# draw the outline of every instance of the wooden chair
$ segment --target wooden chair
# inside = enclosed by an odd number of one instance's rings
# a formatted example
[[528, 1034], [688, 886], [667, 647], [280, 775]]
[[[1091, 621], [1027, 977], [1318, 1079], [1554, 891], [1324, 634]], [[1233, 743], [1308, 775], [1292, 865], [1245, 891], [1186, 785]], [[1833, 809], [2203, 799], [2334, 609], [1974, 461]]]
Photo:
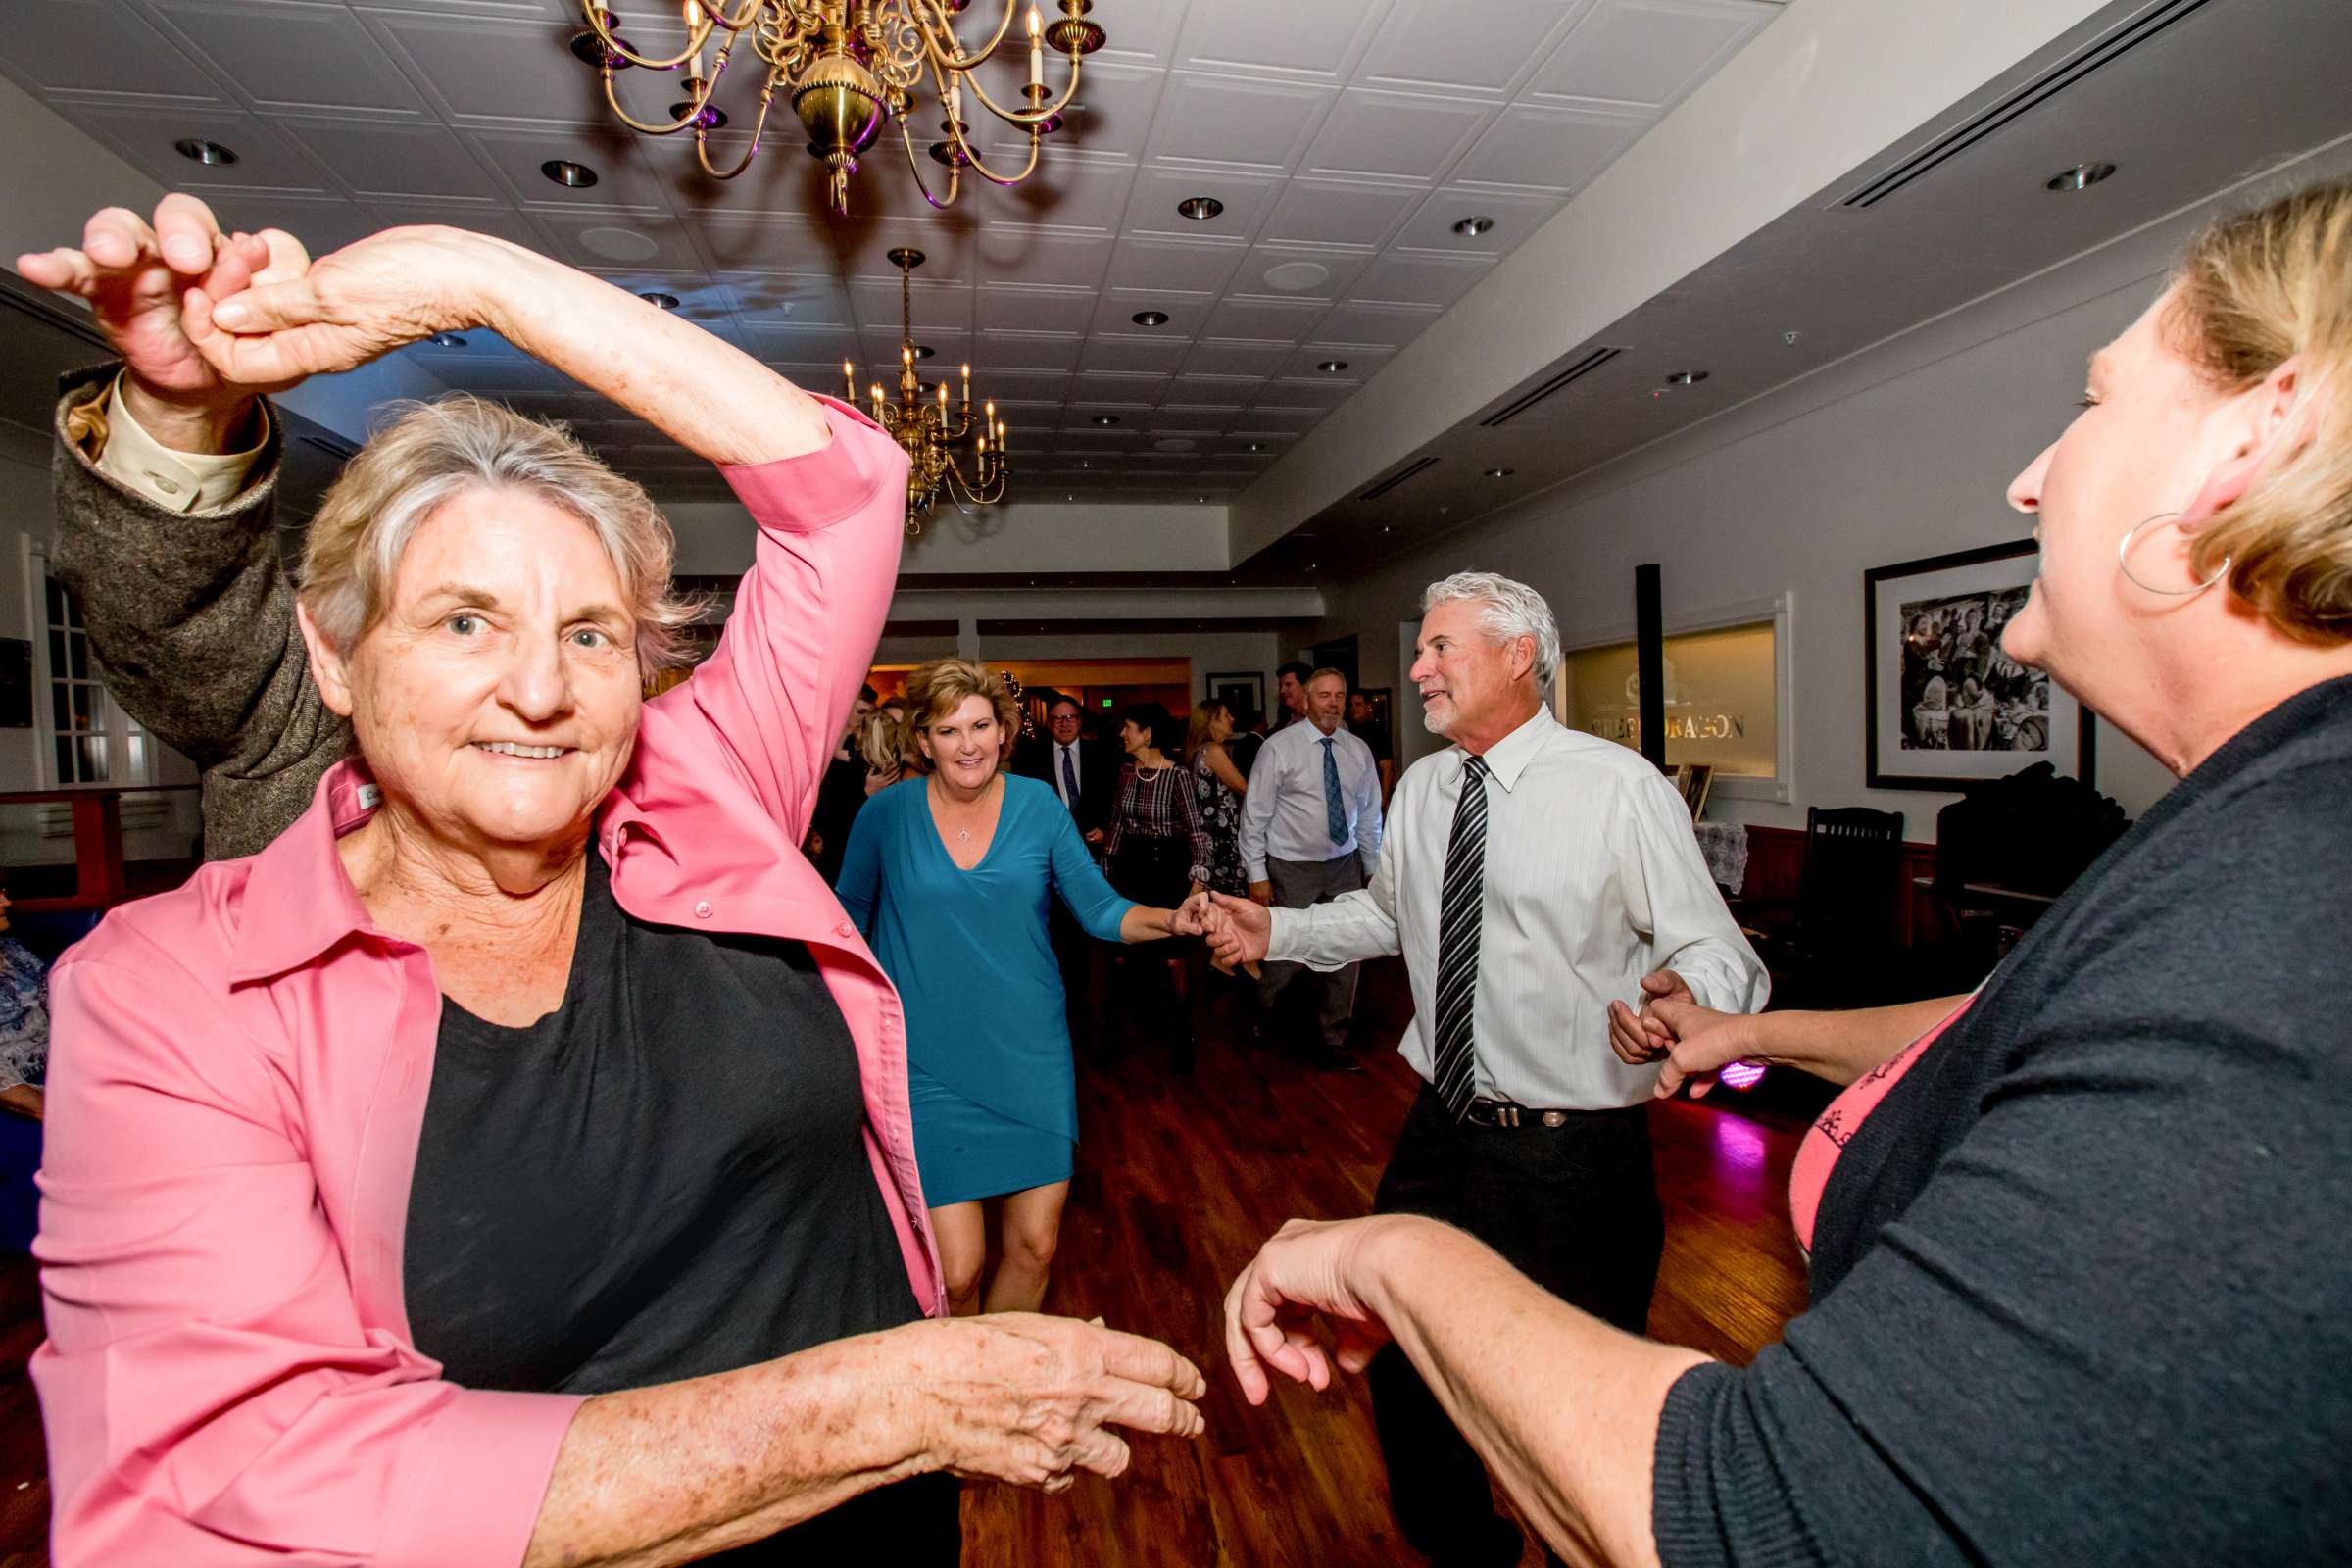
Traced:
[[1784, 1006], [1836, 1007], [1877, 1004], [1901, 996], [1903, 967], [1897, 938], [1902, 897], [1903, 814], [1862, 808], [1810, 808], [1797, 894], [1792, 900], [1735, 900], [1731, 907], [1774, 977], [1775, 1004]]

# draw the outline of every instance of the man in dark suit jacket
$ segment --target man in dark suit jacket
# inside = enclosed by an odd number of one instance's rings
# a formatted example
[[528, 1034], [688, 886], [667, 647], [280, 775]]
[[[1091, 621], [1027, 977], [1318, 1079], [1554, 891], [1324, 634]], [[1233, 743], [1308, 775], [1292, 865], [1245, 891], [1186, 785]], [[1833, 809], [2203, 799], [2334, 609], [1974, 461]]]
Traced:
[[[1046, 693], [1048, 738], [1017, 750], [1011, 766], [1015, 773], [1044, 781], [1069, 806], [1090, 848], [1100, 856], [1114, 799], [1120, 760], [1109, 745], [1081, 735], [1082, 709], [1077, 700], [1056, 691]], [[1068, 1022], [1073, 1042], [1091, 1055], [1100, 1049], [1107, 999], [1108, 962], [1105, 950], [1083, 931], [1057, 898], [1049, 906], [1049, 931], [1064, 983]]]
[[[1017, 774], [1045, 781], [1071, 809], [1089, 846], [1099, 850], [1104, 839], [1115, 792], [1120, 760], [1108, 744], [1081, 736], [1082, 710], [1077, 700], [1058, 692], [1047, 694], [1048, 740], [1017, 751], [1012, 767]], [[1074, 802], [1069, 786], [1072, 775], [1077, 784]]]

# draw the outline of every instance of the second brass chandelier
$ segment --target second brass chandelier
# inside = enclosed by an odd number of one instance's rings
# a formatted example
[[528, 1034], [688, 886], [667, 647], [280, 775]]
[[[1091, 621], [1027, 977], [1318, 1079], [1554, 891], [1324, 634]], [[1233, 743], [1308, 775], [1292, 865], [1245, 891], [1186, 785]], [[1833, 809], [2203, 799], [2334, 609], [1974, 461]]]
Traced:
[[[1020, 107], [998, 104], [975, 74], [1010, 35], [1019, 0], [1005, 0], [1004, 13], [985, 46], [965, 52], [954, 22], [968, 0], [682, 0], [688, 36], [680, 53], [664, 58], [642, 55], [614, 31], [616, 19], [596, 0], [582, 0], [592, 31], [575, 40], [574, 51], [597, 66], [610, 107], [624, 123], [649, 135], [692, 131], [702, 168], [718, 178], [733, 178], [749, 167], [760, 148], [773, 99], [784, 92], [808, 135], [808, 151], [827, 167], [829, 205], [847, 214], [849, 180], [863, 154], [893, 122], [925, 201], [940, 209], [955, 202], [964, 168], [994, 184], [1016, 185], [1036, 171], [1043, 137], [1057, 128], [1078, 85], [1082, 58], [1104, 45], [1105, 30], [1087, 19], [1093, 0], [1057, 0], [1061, 17], [1045, 26], [1034, 3], [1025, 14], [1029, 73]], [[749, 145], [734, 166], [721, 169], [710, 160], [709, 134], [729, 121], [712, 99], [729, 63], [746, 50], [762, 74]], [[667, 122], [641, 122], [620, 107], [613, 83], [615, 72], [630, 67], [686, 74]], [[980, 158], [963, 116], [966, 96], [1027, 137], [1027, 160], [1016, 172], [993, 169]], [[948, 171], [944, 195], [934, 194], [923, 175], [908, 123], [926, 83], [944, 115], [928, 155]], [[1068, 81], [1057, 98], [1044, 84], [1044, 56], [1049, 52], [1069, 59]]]
[[[925, 260], [921, 251], [900, 246], [887, 252], [889, 261], [902, 268], [902, 338], [897, 398], [890, 400], [879, 382], [870, 385], [870, 414], [898, 442], [909, 458], [906, 514], [906, 533], [915, 537], [940, 501], [988, 505], [1004, 499], [1010, 468], [1004, 448], [1007, 425], [997, 419], [994, 401], [987, 401], [977, 421], [973, 416], [969, 364], [963, 365], [960, 407], [951, 405], [949, 387], [943, 373], [933, 398], [926, 398], [915, 365], [924, 351], [915, 344], [911, 330], [910, 272]], [[845, 360], [843, 369], [850, 403], [858, 402], [856, 366]], [[959, 456], [956, 447], [969, 439], [972, 448]]]

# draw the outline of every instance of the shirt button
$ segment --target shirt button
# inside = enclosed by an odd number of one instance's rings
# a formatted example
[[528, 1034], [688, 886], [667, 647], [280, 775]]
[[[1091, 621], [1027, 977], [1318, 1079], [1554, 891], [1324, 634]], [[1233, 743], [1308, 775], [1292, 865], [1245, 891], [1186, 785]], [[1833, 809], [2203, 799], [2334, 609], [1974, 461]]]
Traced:
[[176, 496], [182, 488], [175, 482], [150, 470], [146, 475], [162, 493], [168, 496]]
[[851, 938], [855, 934], [855, 929], [851, 922], [845, 920], [837, 923], [835, 930], [837, 935], [845, 940]]
[[692, 912], [699, 919], [708, 919], [711, 917], [714, 911], [711, 904], [707, 901], [697, 902]]

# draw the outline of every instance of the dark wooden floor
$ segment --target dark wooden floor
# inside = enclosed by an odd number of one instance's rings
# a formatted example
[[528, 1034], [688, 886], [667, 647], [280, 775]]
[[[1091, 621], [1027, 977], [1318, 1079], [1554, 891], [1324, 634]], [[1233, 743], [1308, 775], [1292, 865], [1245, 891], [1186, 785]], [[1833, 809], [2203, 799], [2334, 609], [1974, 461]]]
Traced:
[[[1367, 1398], [1354, 1381], [1321, 1396], [1286, 1389], [1254, 1411], [1237, 1394], [1221, 1362], [1219, 1308], [1225, 1287], [1266, 1235], [1291, 1216], [1335, 1217], [1363, 1213], [1418, 1080], [1392, 1051], [1410, 1006], [1395, 963], [1368, 967], [1355, 1037], [1371, 1068], [1351, 1077], [1314, 1071], [1278, 1053], [1217, 1037], [1200, 1040], [1197, 1072], [1178, 1079], [1149, 1051], [1081, 1071], [1081, 1152], [1050, 1308], [1169, 1340], [1208, 1371], [1207, 1435], [1192, 1444], [1138, 1444], [1132, 1471], [1115, 1484], [1087, 1477], [1058, 1498], [998, 1487], [968, 1488], [964, 1507], [967, 1563], [1030, 1568], [1365, 1568], [1421, 1562], [1394, 1532]], [[1654, 1106], [1651, 1116], [1668, 1234], [1651, 1333], [1740, 1362], [1751, 1356], [1802, 1303], [1802, 1265], [1788, 1232], [1786, 1179], [1800, 1125], [1794, 1119], [1714, 1102]], [[47, 1491], [38, 1414], [24, 1363], [40, 1337], [36, 1282], [27, 1259], [0, 1259], [0, 1568], [46, 1568]]]

